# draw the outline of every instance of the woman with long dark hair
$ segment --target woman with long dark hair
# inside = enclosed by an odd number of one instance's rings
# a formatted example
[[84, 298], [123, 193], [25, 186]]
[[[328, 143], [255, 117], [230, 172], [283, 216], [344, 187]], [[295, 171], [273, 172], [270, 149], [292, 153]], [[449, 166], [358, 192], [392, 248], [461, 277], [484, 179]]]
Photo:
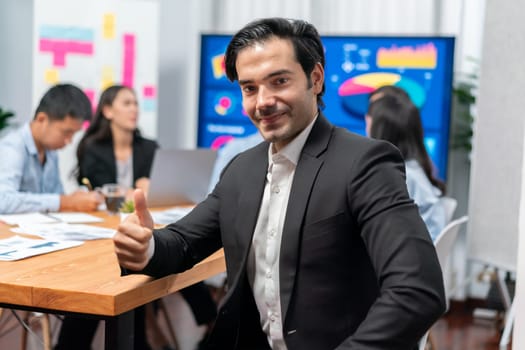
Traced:
[[405, 160], [407, 189], [411, 197], [418, 206], [420, 214], [425, 222], [433, 240], [437, 237], [446, 224], [446, 213], [440, 198], [445, 192], [445, 184], [434, 175], [434, 167], [425, 147], [423, 131], [419, 110], [405, 94], [384, 94], [370, 103], [367, 114], [365, 118], [367, 134], [371, 137], [388, 141], [397, 147]]
[[155, 150], [158, 146], [156, 142], [142, 137], [137, 127], [138, 119], [138, 104], [134, 91], [130, 88], [119, 85], [108, 87], [102, 94], [92, 122], [79, 144], [77, 151], [78, 166], [77, 179], [80, 185], [83, 178], [87, 178], [95, 188], [108, 183], [117, 183], [126, 188], [141, 188], [147, 192], [148, 181]]

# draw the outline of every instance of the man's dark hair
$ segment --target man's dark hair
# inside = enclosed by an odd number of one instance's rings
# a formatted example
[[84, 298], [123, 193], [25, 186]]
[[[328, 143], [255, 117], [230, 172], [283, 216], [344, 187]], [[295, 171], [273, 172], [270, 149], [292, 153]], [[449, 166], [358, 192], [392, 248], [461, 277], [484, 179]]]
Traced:
[[40, 111], [46, 114], [50, 120], [64, 120], [67, 116], [81, 120], [90, 120], [92, 115], [92, 109], [90, 101], [84, 92], [74, 85], [68, 84], [58, 84], [48, 90], [41, 99], [35, 113], [34, 118]]
[[[324, 48], [317, 30], [312, 24], [302, 20], [296, 20], [281, 18], [267, 18], [254, 21], [248, 24], [234, 35], [229, 44], [226, 50], [225, 57], [225, 64], [226, 74], [230, 81], [234, 81], [238, 79], [236, 68], [236, 61], [239, 52], [243, 49], [265, 41], [273, 37], [290, 40], [293, 45], [296, 59], [300, 64], [308, 79], [309, 85], [311, 87], [310, 74], [317, 63], [320, 63], [324, 70], [325, 64]], [[317, 101], [320, 108], [325, 107], [321, 97], [325, 91], [325, 85], [323, 81], [323, 86], [321, 91], [317, 96]]]

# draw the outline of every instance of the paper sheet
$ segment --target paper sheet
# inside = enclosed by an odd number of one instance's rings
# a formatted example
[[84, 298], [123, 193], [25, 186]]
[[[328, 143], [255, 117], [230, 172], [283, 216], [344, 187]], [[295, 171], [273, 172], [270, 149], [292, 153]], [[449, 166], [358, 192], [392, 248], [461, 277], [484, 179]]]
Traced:
[[36, 235], [45, 239], [57, 241], [66, 241], [70, 240], [75, 241], [81, 241], [99, 239], [112, 238], [115, 233], [115, 230], [106, 228], [80, 224], [56, 223], [50, 224], [21, 224], [19, 227], [11, 228], [11, 232]]
[[80, 245], [84, 242], [76, 241], [57, 241], [37, 239], [32, 239], [19, 236], [14, 236], [4, 239], [0, 239], [0, 261], [12, 261], [64, 249]]
[[54, 212], [52, 213], [48, 213], [48, 215], [62, 222], [71, 223], [94, 223], [103, 222], [103, 219], [96, 216], [85, 213], [77, 212]]
[[0, 220], [10, 225], [31, 224], [56, 223], [58, 220], [47, 215], [40, 213], [24, 213], [22, 214], [16, 214], [0, 215]]

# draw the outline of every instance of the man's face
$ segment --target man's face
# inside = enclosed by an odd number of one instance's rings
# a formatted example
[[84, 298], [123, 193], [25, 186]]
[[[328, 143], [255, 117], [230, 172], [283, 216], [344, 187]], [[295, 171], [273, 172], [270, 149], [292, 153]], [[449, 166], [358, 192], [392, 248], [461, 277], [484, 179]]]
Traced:
[[40, 124], [41, 128], [40, 138], [39, 142], [45, 149], [54, 150], [62, 148], [70, 143], [75, 133], [81, 129], [82, 125], [82, 121], [78, 119], [67, 116], [62, 120], [50, 120], [46, 114], [41, 120], [37, 119]]
[[296, 59], [291, 41], [277, 38], [271, 38], [264, 42], [242, 49], [237, 56], [236, 68], [243, 98], [243, 107], [265, 140], [272, 142], [277, 151], [286, 145], [306, 127], [313, 119], [317, 112], [317, 95], [321, 92], [324, 79], [324, 72], [321, 65], [317, 64], [308, 78], [305, 74], [300, 64]]

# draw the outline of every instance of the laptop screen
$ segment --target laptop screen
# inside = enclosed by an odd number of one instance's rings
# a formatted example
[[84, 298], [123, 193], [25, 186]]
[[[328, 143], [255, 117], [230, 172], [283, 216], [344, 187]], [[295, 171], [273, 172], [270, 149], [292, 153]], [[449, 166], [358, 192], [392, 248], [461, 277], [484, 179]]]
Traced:
[[169, 206], [195, 204], [203, 200], [207, 196], [208, 187], [216, 156], [216, 151], [209, 149], [157, 149], [153, 163], [150, 178], [150, 183], [147, 201], [149, 207]]

